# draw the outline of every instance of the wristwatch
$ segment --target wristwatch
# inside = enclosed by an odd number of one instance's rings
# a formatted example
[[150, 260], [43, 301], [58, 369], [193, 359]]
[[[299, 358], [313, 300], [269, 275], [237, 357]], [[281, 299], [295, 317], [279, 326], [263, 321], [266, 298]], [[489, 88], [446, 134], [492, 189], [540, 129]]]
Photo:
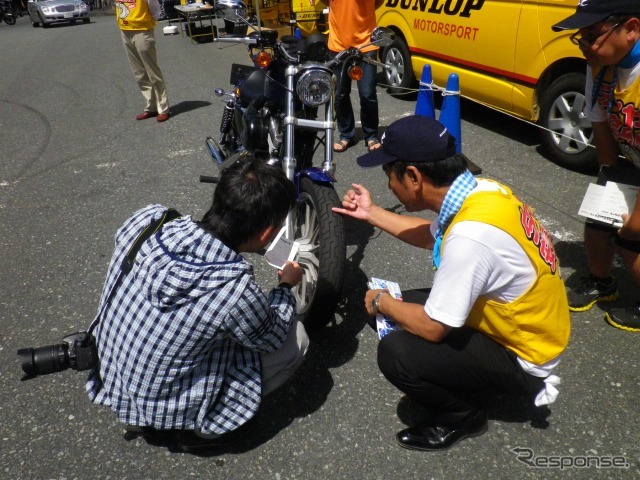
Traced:
[[377, 314], [380, 313], [379, 307], [379, 303], [380, 299], [383, 294], [389, 294], [389, 292], [385, 290], [382, 290], [376, 294], [371, 303], [372, 310]]

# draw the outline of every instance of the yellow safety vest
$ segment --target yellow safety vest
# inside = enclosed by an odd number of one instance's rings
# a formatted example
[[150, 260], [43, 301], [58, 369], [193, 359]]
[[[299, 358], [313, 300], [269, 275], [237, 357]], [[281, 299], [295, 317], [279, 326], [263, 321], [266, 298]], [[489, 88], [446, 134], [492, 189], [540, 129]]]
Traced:
[[549, 234], [540, 223], [529, 206], [523, 203], [506, 187], [500, 185], [505, 192], [491, 191], [473, 193], [466, 198], [461, 208], [444, 234], [442, 256], [447, 235], [455, 224], [465, 220], [485, 223], [499, 228], [514, 238], [527, 254], [535, 270], [537, 278], [526, 292], [513, 302], [501, 303], [480, 295], [473, 306], [466, 324], [488, 336], [512, 351], [524, 360], [537, 365], [541, 365], [555, 358], [563, 352], [568, 343], [570, 332], [570, 319], [565, 287], [559, 271], [559, 263]]

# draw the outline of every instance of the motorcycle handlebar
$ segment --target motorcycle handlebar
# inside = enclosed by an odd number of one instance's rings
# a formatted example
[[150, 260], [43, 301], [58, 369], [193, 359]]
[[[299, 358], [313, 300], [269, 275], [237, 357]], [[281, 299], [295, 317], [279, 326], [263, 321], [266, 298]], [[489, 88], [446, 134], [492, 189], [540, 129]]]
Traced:
[[358, 56], [360, 52], [354, 48], [350, 48], [339, 53], [332, 59], [326, 65], [331, 68], [340, 64], [341, 63], [345, 62], [349, 59], [354, 56]]
[[241, 43], [247, 45], [255, 45], [258, 43], [257, 38], [253, 37], [221, 37], [215, 38], [214, 36], [214, 42], [227, 43]]
[[378, 66], [385, 69], [389, 69], [393, 68], [390, 65], [383, 63], [366, 56], [361, 59], [367, 63]]
[[363, 61], [370, 64], [378, 66], [385, 69], [390, 69], [391, 66], [373, 59], [364, 55], [361, 51], [355, 48], [352, 48], [339, 53], [335, 58], [326, 63], [331, 68], [341, 63], [346, 63], [353, 58], [357, 58], [358, 60]]
[[[377, 66], [387, 69], [392, 68], [388, 65], [377, 61], [363, 55], [361, 51], [356, 48], [350, 48], [339, 53], [332, 59], [325, 64], [330, 68], [332, 68], [354, 57], [358, 57], [358, 59]], [[222, 37], [214, 38], [214, 42], [227, 43], [239, 43], [247, 45], [258, 45], [259, 41], [258, 37], [252, 37], [246, 36], [244, 37]], [[286, 59], [289, 63], [296, 64], [300, 60], [294, 55], [290, 54], [281, 42], [277, 42], [275, 46], [278, 50]]]
[[214, 184], [218, 183], [219, 179], [218, 177], [209, 176], [201, 175], [199, 180], [200, 180], [201, 183], [210, 183]]

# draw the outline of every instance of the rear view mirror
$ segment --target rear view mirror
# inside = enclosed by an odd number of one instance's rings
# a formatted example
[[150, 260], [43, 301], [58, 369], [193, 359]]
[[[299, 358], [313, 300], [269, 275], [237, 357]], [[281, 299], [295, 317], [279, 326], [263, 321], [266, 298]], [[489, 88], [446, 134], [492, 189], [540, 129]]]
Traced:
[[384, 27], [376, 27], [372, 32], [370, 38], [371, 44], [381, 47], [386, 47], [390, 45], [393, 41], [395, 37], [395, 33], [391, 29]]

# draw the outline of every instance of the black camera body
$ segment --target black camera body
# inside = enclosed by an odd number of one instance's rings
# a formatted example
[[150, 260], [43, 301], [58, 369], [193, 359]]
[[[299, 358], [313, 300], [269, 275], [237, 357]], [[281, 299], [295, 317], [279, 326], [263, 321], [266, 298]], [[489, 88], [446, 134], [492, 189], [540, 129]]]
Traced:
[[82, 331], [64, 337], [61, 344], [52, 345], [41, 347], [20, 349], [17, 353], [22, 361], [22, 369], [25, 374], [23, 381], [42, 375], [63, 371], [69, 368], [79, 371], [95, 368], [98, 364], [98, 358], [95, 340], [92, 335]]

